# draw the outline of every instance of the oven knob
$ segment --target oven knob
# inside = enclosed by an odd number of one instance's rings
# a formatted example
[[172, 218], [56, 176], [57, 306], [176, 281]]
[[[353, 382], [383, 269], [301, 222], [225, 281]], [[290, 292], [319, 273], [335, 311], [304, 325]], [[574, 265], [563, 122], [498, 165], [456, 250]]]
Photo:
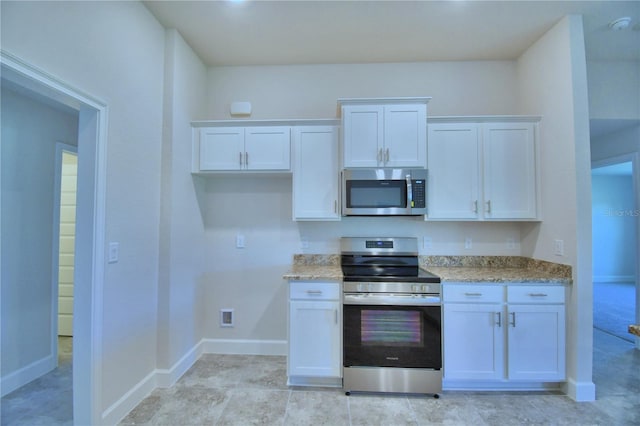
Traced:
[[419, 286], [417, 285], [412, 285], [412, 290], [414, 293], [419, 291]]
[[357, 290], [358, 292], [362, 292], [363, 290], [363, 284], [357, 284]]
[[425, 293], [429, 291], [429, 286], [427, 285], [423, 285], [422, 288], [422, 292]]

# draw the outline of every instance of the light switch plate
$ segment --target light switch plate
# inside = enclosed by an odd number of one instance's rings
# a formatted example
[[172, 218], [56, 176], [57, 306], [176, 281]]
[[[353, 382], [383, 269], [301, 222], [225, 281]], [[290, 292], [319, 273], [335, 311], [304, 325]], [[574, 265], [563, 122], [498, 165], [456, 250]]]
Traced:
[[236, 248], [245, 248], [245, 236], [241, 234], [238, 234], [236, 237]]
[[117, 263], [119, 260], [119, 243], [117, 242], [111, 242], [109, 243], [108, 252], [108, 263]]

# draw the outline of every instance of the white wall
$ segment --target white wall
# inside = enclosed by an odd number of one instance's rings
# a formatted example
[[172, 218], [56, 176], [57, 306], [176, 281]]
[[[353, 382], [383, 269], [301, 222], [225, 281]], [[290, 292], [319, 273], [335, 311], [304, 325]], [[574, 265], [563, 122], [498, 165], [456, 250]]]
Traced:
[[206, 255], [205, 233], [196, 195], [196, 183], [189, 173], [191, 161], [191, 120], [203, 118], [206, 104], [206, 68], [176, 30], [166, 30], [164, 122], [162, 169], [160, 263], [158, 307], [159, 316], [158, 349], [158, 368], [173, 368], [176, 362], [197, 344], [204, 335], [205, 319], [205, 300], [201, 275], [211, 261]]
[[517, 104], [513, 90], [516, 84], [515, 61], [484, 61], [461, 62], [441, 62], [276, 66], [214, 67], [209, 69], [209, 119], [229, 119], [229, 104], [233, 101], [251, 101], [253, 109], [251, 119], [293, 118], [335, 118], [337, 113], [337, 99], [353, 97], [382, 97], [429, 96], [433, 97], [428, 106], [430, 115], [459, 115], [512, 114]]
[[607, 134], [591, 140], [591, 145], [592, 161], [598, 161], [616, 157], [640, 152], [640, 124], [615, 132]]
[[[72, 111], [57, 109], [40, 101], [8, 89], [3, 81], [1, 96], [2, 123], [1, 130], [2, 187], [1, 191], [2, 295], [1, 372], [3, 387], [3, 396], [14, 384], [21, 385], [21, 377], [34, 378], [30, 376], [30, 365], [46, 364], [49, 369], [55, 368], [58, 354], [52, 353], [52, 299], [53, 224], [55, 157], [55, 142], [62, 142], [73, 145], [77, 143], [78, 115]], [[45, 373], [36, 367], [34, 373]]]
[[630, 282], [635, 281], [635, 274], [637, 258], [636, 249], [636, 222], [638, 214], [635, 207], [635, 200], [633, 194], [633, 180], [631, 175], [603, 175], [593, 174], [592, 179], [593, 209], [592, 213], [593, 223], [593, 240], [597, 243], [593, 244], [593, 278], [595, 282], [613, 282], [617, 281]]
[[[106, 266], [102, 300], [103, 316], [101, 365], [97, 365], [102, 378], [100, 411], [104, 411], [155, 369], [157, 348], [157, 300], [160, 198], [160, 164], [162, 140], [163, 72], [165, 31], [162, 27], [140, 2], [1, 2], [2, 49], [91, 95], [104, 101], [108, 106], [106, 212], [106, 240], [120, 242], [120, 261]], [[79, 168], [84, 159], [79, 155]]]
[[[525, 52], [518, 61], [520, 114], [541, 114], [543, 118], [540, 128], [540, 138], [542, 142], [540, 163], [541, 167], [542, 221], [539, 225], [530, 226], [523, 234], [523, 253], [532, 257], [571, 265], [573, 269], [573, 279], [568, 306], [568, 355], [567, 370], [569, 381], [568, 395], [579, 400], [590, 400], [595, 398], [595, 388], [592, 382], [592, 319], [590, 159], [586, 65], [581, 16], [570, 16], [563, 19]], [[565, 256], [554, 255], [554, 239], [564, 240]]]
[[591, 119], [640, 119], [640, 61], [588, 61], [588, 72], [589, 110]]

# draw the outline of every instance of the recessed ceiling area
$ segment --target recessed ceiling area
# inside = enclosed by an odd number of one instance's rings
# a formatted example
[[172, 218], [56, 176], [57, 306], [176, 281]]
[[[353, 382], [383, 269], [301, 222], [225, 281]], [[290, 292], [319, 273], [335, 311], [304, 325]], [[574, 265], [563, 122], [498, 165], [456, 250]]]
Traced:
[[[482, 60], [512, 60], [517, 58], [566, 14], [583, 14], [587, 60], [640, 60], [640, 1], [476, 1], [452, 0], [445, 1], [145, 1], [146, 8], [166, 27], [177, 29], [203, 61], [210, 66], [270, 65]], [[622, 30], [612, 30], [608, 25], [620, 17], [631, 17], [630, 25]]]

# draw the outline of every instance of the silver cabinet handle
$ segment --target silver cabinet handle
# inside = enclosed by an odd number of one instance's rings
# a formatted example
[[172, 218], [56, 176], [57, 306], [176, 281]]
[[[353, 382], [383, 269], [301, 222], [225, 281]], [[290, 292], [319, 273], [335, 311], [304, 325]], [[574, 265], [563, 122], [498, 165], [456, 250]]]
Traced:
[[337, 205], [337, 200], [334, 200], [334, 213], [338, 214], [336, 213], [338, 212]]
[[239, 152], [239, 164], [240, 168], [242, 168], [243, 162], [243, 156], [242, 152]]
[[335, 316], [335, 324], [338, 324], [338, 310], [336, 309], [334, 310]]
[[497, 312], [495, 313], [497, 316], [497, 320], [496, 324], [498, 327], [502, 327], [501, 312]]
[[478, 200], [474, 200], [473, 203], [473, 211], [476, 215], [478, 212]]
[[482, 293], [473, 293], [465, 292], [464, 295], [470, 297], [478, 297], [482, 296]]
[[381, 148], [378, 149], [377, 159], [378, 163], [382, 163], [383, 161], [383, 149]]
[[510, 323], [511, 326], [515, 328], [516, 326], [516, 313], [514, 312], [512, 312], [508, 314], [512, 317], [512, 321]]
[[528, 295], [532, 297], [547, 297], [548, 295], [549, 294], [541, 293], [529, 293]]
[[308, 295], [322, 295], [323, 292], [320, 290], [308, 290], [306, 291]]
[[245, 166], [248, 167], [248, 152], [245, 152]]
[[389, 148], [386, 149], [385, 163], [389, 162]]
[[491, 212], [491, 201], [489, 200], [487, 201], [486, 202], [487, 207], [486, 212], [490, 214]]

